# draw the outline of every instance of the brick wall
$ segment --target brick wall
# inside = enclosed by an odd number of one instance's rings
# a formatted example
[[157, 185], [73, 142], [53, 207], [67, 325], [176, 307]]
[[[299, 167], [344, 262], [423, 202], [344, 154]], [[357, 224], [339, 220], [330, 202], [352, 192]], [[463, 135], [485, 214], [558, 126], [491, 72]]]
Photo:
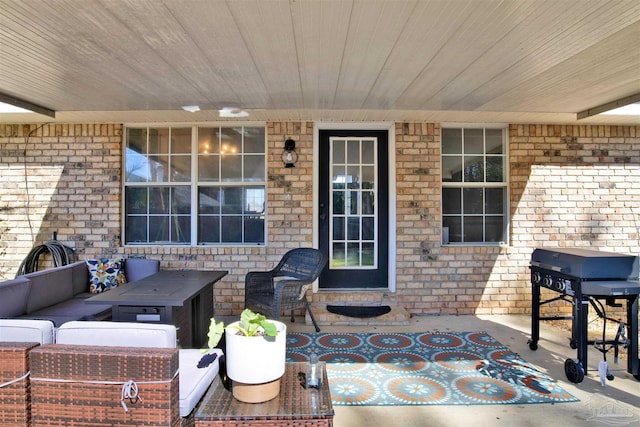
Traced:
[[[511, 242], [507, 248], [480, 246], [457, 247], [440, 245], [440, 126], [429, 124], [402, 123], [396, 125], [397, 208], [397, 300], [412, 313], [433, 314], [494, 314], [530, 312], [530, 282], [528, 265], [531, 253], [537, 247], [579, 246], [624, 253], [640, 254], [640, 197], [640, 127], [531, 125], [510, 125], [509, 136]], [[560, 303], [543, 308], [549, 311], [567, 311], [567, 305]]]
[[120, 235], [120, 212], [121, 126], [110, 124], [86, 125], [56, 124], [40, 125], [0, 125], [0, 171], [2, 175], [0, 182], [0, 228], [2, 232], [2, 250], [4, 254], [0, 260], [0, 277], [7, 278], [14, 276], [20, 263], [32, 247], [52, 239], [53, 232], [57, 232], [59, 240], [72, 243], [83, 257], [117, 253]]
[[[530, 303], [528, 260], [533, 249], [539, 246], [587, 246], [628, 253], [640, 253], [639, 223], [640, 201], [640, 127], [515, 125], [509, 127], [510, 148], [511, 246], [504, 248], [486, 246], [450, 247], [440, 245], [440, 125], [428, 123], [397, 123], [395, 129], [396, 146], [397, 248], [397, 301], [414, 314], [529, 313]], [[122, 126], [117, 124], [96, 124], [0, 125], [0, 279], [13, 278], [20, 263], [34, 245], [48, 241], [56, 230], [60, 241], [74, 245], [80, 259], [100, 256], [140, 254], [159, 259], [163, 268], [192, 268], [227, 269], [231, 273], [215, 287], [215, 313], [223, 315], [239, 313], [243, 307], [243, 277], [249, 270], [270, 268], [288, 248], [312, 244], [312, 182], [313, 122], [275, 122], [267, 124], [268, 144], [268, 246], [260, 248], [122, 247], [120, 243]], [[286, 138], [294, 138], [299, 158], [295, 168], [283, 169], [280, 156]]]
[[401, 123], [396, 125], [397, 232], [397, 300], [411, 313], [432, 314], [515, 313], [522, 312], [525, 307], [519, 307], [518, 300], [523, 300], [531, 293], [518, 280], [521, 276], [514, 273], [505, 262], [506, 256], [501, 248], [488, 246], [441, 246], [441, 199], [440, 126], [435, 124]]
[[[187, 268], [224, 269], [230, 272], [215, 288], [215, 312], [221, 315], [239, 313], [244, 306], [244, 276], [250, 269], [263, 269], [272, 267], [287, 249], [312, 244], [312, 155], [313, 123], [271, 123], [267, 124], [268, 142], [268, 220], [269, 240], [266, 248], [121, 247], [121, 186], [122, 126], [118, 124], [92, 124], [0, 125], [0, 260], [0, 279], [14, 278], [20, 263], [34, 246], [52, 239], [53, 231], [57, 232], [58, 240], [75, 248], [79, 259], [116, 255], [135, 254], [160, 259], [162, 268]], [[295, 168], [284, 169], [280, 157], [286, 138], [294, 138], [299, 159]], [[47, 265], [47, 256], [41, 260]]]
[[[575, 246], [623, 253], [640, 254], [640, 144], [640, 127], [531, 125], [510, 125], [512, 247], [519, 250], [522, 256], [528, 256], [535, 247], [566, 247]], [[526, 258], [510, 265], [511, 270], [520, 265], [520, 272], [526, 264]], [[566, 304], [558, 304], [562, 311], [566, 311]]]

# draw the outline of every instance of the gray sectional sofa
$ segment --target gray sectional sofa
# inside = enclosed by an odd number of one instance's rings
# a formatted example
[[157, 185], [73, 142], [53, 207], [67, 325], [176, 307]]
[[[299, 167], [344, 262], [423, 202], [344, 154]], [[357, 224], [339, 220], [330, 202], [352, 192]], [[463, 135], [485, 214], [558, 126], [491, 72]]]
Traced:
[[[31, 273], [9, 280], [0, 283], [0, 318], [19, 318], [52, 320], [56, 327], [66, 322], [74, 320], [108, 320], [111, 316], [111, 305], [86, 304], [84, 300], [92, 295], [89, 291], [89, 273], [85, 261], [79, 261], [65, 266], [56, 267]], [[158, 270], [160, 263], [156, 260], [129, 258], [124, 262], [125, 276], [128, 281], [137, 280]]]

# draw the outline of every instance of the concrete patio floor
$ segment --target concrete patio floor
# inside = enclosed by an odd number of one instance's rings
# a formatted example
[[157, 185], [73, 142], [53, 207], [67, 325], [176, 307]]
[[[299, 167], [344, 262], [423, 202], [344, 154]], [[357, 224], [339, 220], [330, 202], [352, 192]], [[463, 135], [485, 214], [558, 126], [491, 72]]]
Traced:
[[[509, 405], [431, 406], [373, 406], [357, 407], [335, 406], [334, 427], [348, 427], [467, 426], [640, 426], [640, 382], [626, 371], [626, 360], [620, 360], [618, 365], [613, 364], [613, 352], [608, 352], [609, 368], [615, 379], [607, 382], [607, 387], [601, 387], [597, 369], [598, 363], [602, 358], [602, 353], [590, 347], [588, 357], [588, 372], [582, 384], [574, 384], [568, 381], [564, 372], [564, 361], [568, 358], [576, 358], [576, 350], [570, 349], [568, 332], [543, 322], [537, 351], [530, 350], [527, 342], [530, 336], [531, 320], [529, 316], [517, 315], [481, 316], [417, 316], [411, 318], [408, 326], [321, 326], [323, 332], [388, 332], [455, 331], [461, 332], [482, 331], [486, 332], [557, 381], [567, 391], [578, 398], [578, 402], [550, 404]], [[283, 317], [290, 331], [314, 332], [313, 326], [305, 324], [303, 317], [293, 323]]]

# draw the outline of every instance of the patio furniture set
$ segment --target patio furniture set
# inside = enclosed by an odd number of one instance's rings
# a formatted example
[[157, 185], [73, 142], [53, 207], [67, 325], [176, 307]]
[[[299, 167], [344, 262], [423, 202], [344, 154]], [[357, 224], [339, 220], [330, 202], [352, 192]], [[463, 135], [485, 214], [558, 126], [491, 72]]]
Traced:
[[[212, 315], [212, 295], [213, 284], [227, 273], [218, 271], [161, 271], [144, 263], [146, 274], [129, 273], [138, 280], [101, 294], [78, 297], [86, 269], [84, 261], [31, 274], [0, 284], [2, 310], [0, 318], [0, 426], [113, 425], [168, 426], [254, 425], [269, 426], [287, 425], [332, 426], [333, 411], [328, 390], [308, 390], [295, 380], [297, 365], [287, 364], [286, 380], [281, 383], [281, 396], [266, 404], [246, 404], [235, 401], [218, 376], [223, 352], [216, 349], [217, 358], [207, 366], [199, 367], [202, 354], [196, 347], [201, 345], [206, 334], [201, 322]], [[302, 269], [286, 275], [289, 286], [307, 287], [313, 280], [306, 280]], [[62, 287], [61, 282], [66, 282], [66, 301], [46, 289], [46, 285]], [[46, 308], [50, 317], [35, 319]], [[113, 319], [101, 315], [107, 311], [115, 313]], [[62, 308], [66, 306], [78, 308], [67, 313]], [[39, 297], [42, 302], [39, 308], [32, 302]], [[135, 307], [133, 314], [124, 307]], [[48, 294], [30, 296], [31, 292]], [[4, 303], [10, 299], [15, 307]], [[82, 284], [85, 293], [87, 284], [85, 280]], [[135, 259], [129, 267], [142, 260]]]
[[[180, 349], [176, 347], [177, 338], [175, 325], [120, 322], [82, 321], [67, 322], [54, 331], [53, 323], [45, 320], [1, 319], [0, 324], [0, 356], [3, 360], [0, 381], [0, 424], [4, 426], [118, 425], [161, 426], [193, 426], [193, 410], [219, 372], [219, 365], [217, 361], [204, 368], [197, 367], [201, 355], [198, 349]], [[35, 341], [39, 336], [43, 338], [41, 342]]]

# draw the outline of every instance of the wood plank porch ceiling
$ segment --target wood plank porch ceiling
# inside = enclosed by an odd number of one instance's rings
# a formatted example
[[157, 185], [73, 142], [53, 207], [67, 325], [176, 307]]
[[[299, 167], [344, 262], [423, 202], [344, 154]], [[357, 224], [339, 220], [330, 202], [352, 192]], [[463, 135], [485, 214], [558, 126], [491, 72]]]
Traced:
[[[218, 120], [217, 110], [227, 106], [249, 111], [249, 120], [297, 120], [338, 121], [405, 120], [512, 122], [575, 122], [577, 112], [640, 92], [640, 2], [620, 0], [268, 0], [55, 0], [0, 0], [0, 92], [55, 110], [59, 121], [177, 121]], [[608, 116], [585, 119], [579, 123], [638, 123], [638, 117]], [[22, 121], [24, 114], [0, 114], [0, 122]], [[200, 105], [201, 112], [188, 113], [181, 110], [183, 105]]]

